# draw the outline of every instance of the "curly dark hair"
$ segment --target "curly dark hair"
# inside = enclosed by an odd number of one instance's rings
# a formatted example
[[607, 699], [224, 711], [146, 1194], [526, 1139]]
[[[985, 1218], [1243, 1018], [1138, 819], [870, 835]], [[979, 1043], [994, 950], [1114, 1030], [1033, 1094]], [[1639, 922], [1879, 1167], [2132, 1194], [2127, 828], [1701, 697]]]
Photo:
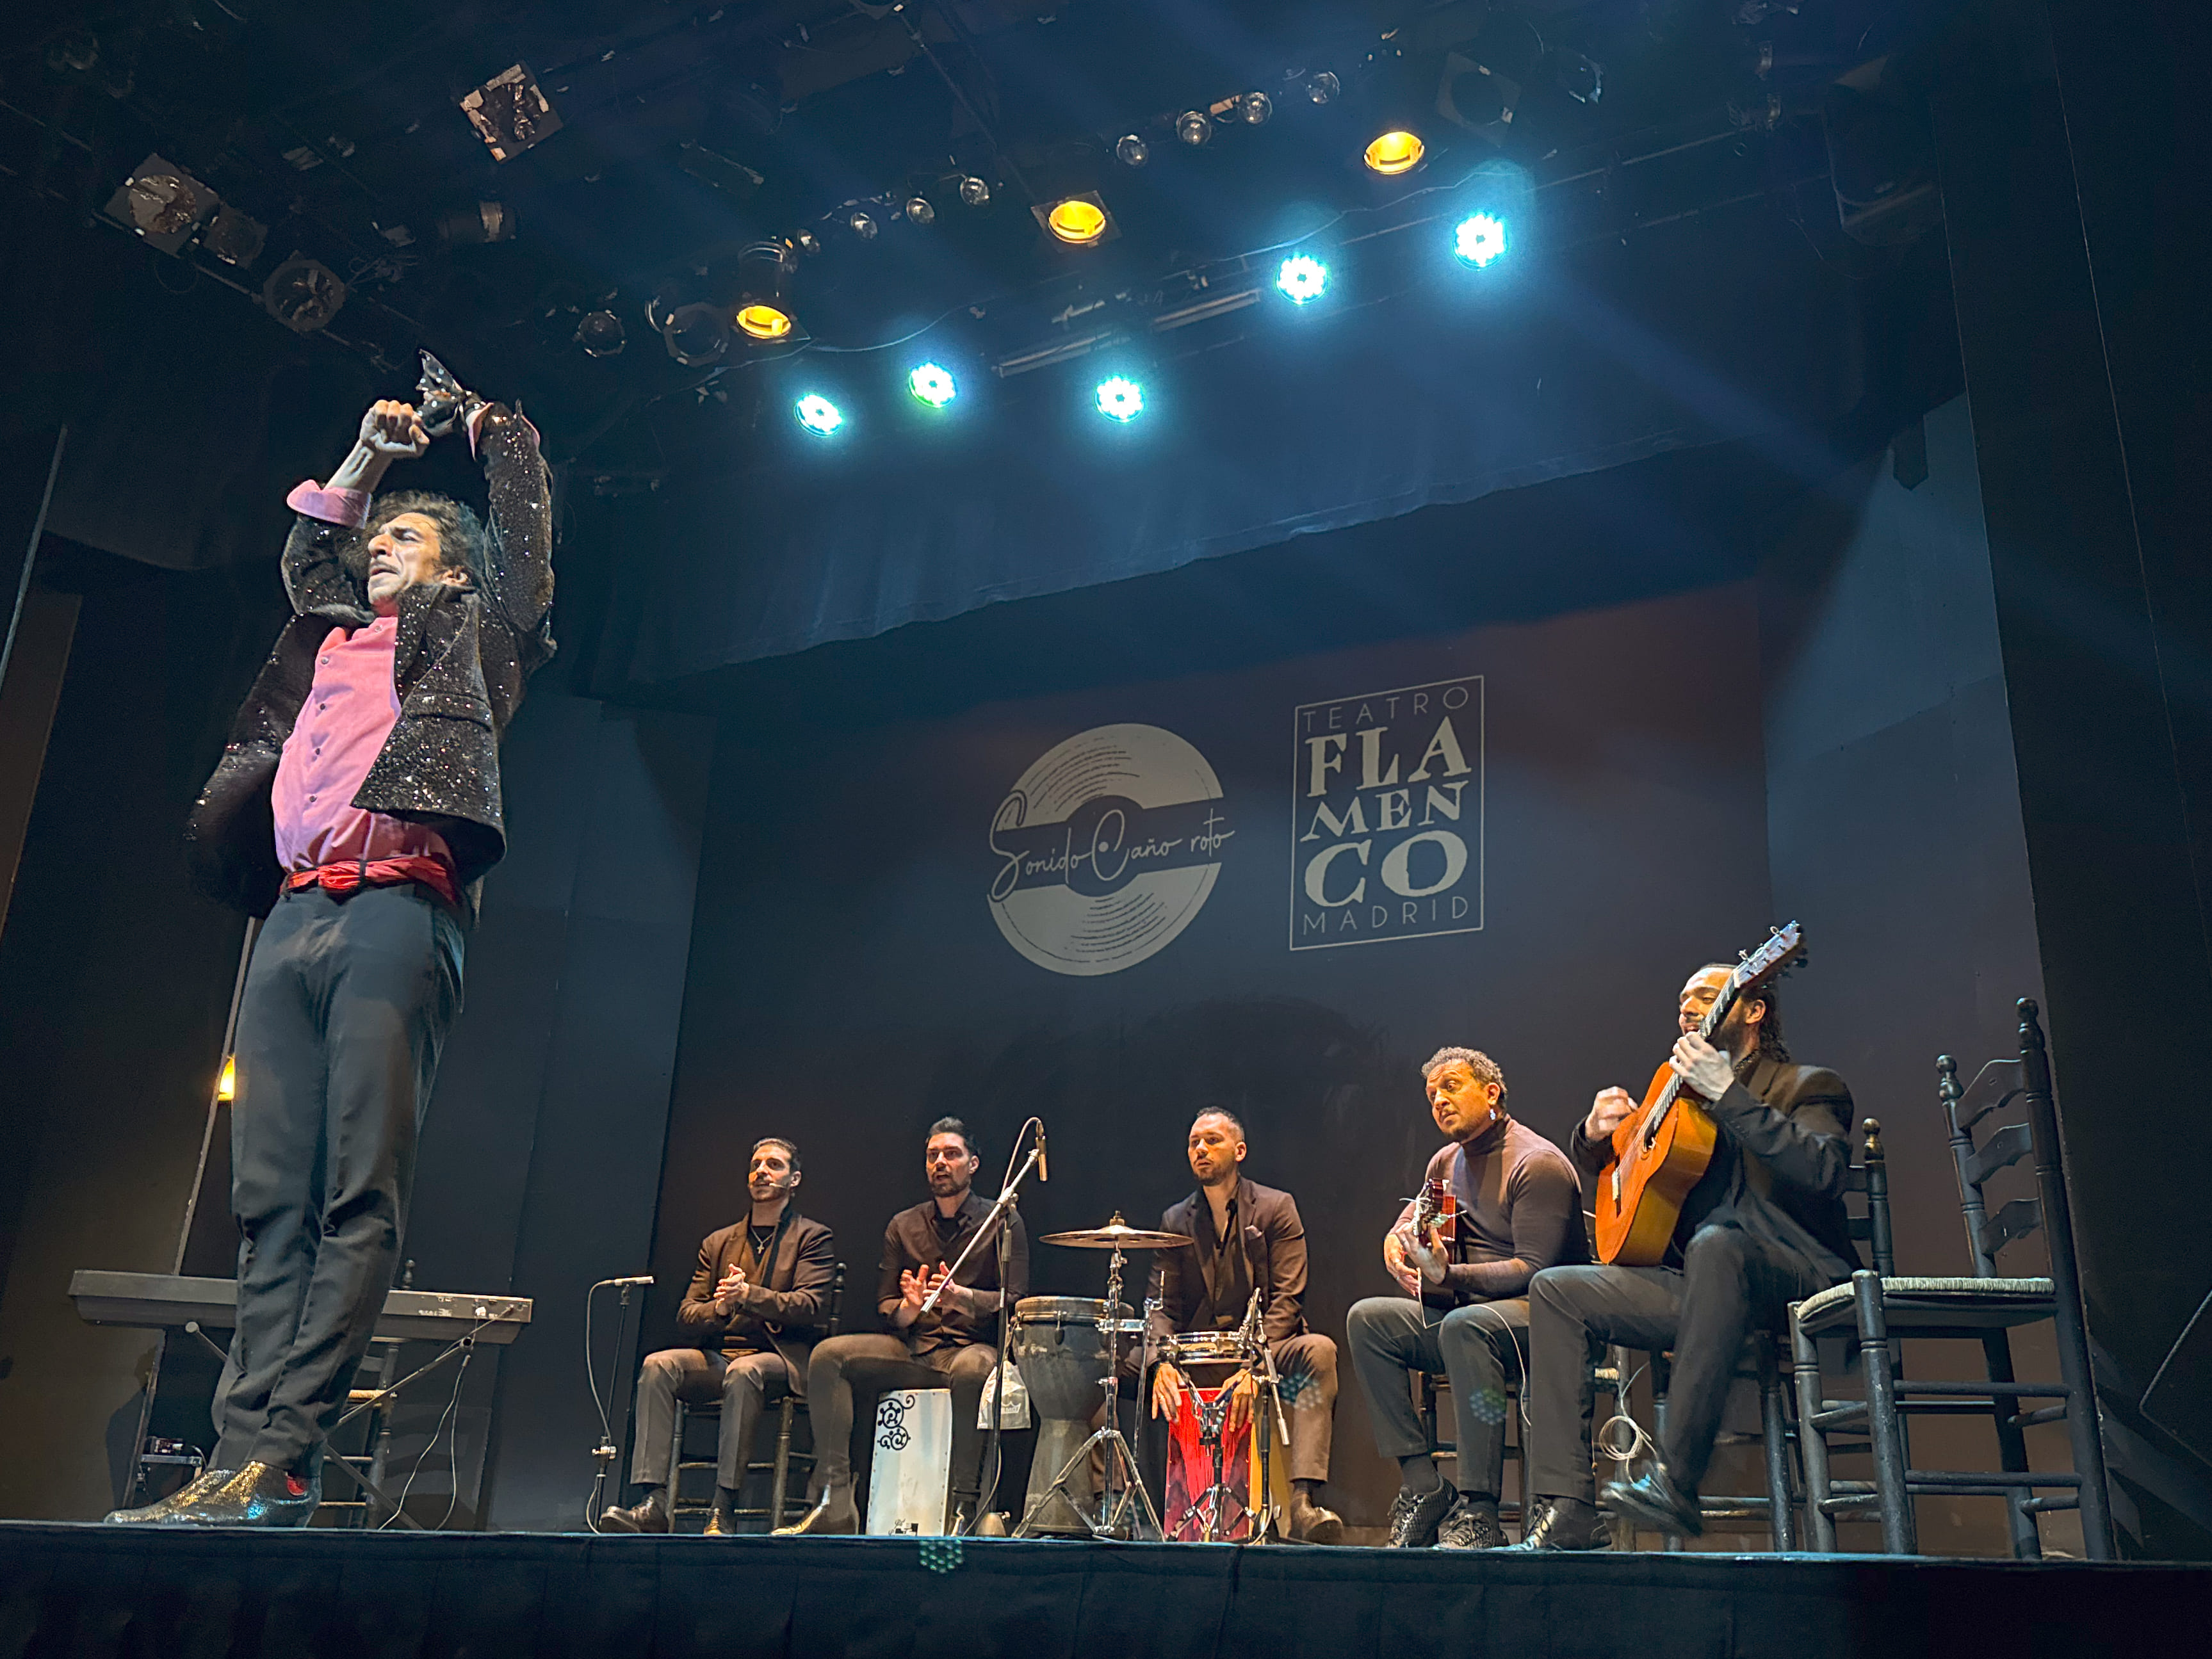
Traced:
[[466, 575], [478, 592], [489, 592], [489, 541], [485, 526], [471, 507], [447, 495], [411, 489], [377, 497], [372, 515], [359, 534], [363, 549], [381, 528], [403, 514], [416, 513], [429, 520], [438, 532], [442, 568]]
[[[1757, 1027], [1757, 1053], [1778, 1062], [1790, 1063], [1793, 1058], [1784, 1037], [1782, 1010], [1775, 983], [1771, 981], [1739, 995], [1739, 1000], [1764, 1003], [1765, 1012]], [[1733, 975], [1735, 965], [1714, 961], [1696, 970], [1698, 975], [1717, 970]]]

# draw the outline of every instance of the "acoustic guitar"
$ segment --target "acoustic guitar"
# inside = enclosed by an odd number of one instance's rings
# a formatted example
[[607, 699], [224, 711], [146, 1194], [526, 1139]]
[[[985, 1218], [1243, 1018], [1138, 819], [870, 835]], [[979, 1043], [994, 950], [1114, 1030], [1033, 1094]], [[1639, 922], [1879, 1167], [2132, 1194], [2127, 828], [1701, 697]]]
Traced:
[[[1710, 1165], [1720, 1131], [1695, 1095], [1685, 1092], [1680, 1075], [1667, 1062], [1655, 1074], [1638, 1110], [1616, 1127], [1612, 1139], [1612, 1158], [1599, 1177], [1595, 1212], [1596, 1249], [1603, 1263], [1631, 1267], [1655, 1266], [1662, 1262], [1687, 1195]], [[1733, 970], [1698, 1030], [1710, 1042], [1741, 998], [1780, 976], [1803, 952], [1802, 929], [1795, 921], [1778, 930]]]

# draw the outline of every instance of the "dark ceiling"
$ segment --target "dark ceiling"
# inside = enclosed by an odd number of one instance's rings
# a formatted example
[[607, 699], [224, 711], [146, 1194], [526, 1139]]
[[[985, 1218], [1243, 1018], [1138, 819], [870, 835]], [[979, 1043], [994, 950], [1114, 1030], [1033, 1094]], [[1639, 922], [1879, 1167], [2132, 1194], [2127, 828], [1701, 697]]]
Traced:
[[[963, 309], [990, 334], [979, 349], [996, 361], [1054, 343], [1090, 307], [1148, 317], [1203, 291], [1246, 252], [1349, 212], [1406, 219], [1424, 193], [1500, 159], [1587, 198], [1574, 234], [1606, 236], [1758, 190], [1840, 259], [1869, 255], [1839, 232], [1822, 126], [1838, 77], [1882, 52], [1904, 8], [1880, 0], [763, 0], [717, 5], [656, 0], [386, 0], [295, 7], [255, 0], [157, 0], [102, 7], [21, 4], [0, 73], [0, 167], [9, 184], [97, 221], [147, 156], [156, 154], [266, 233], [257, 252], [213, 235], [210, 215], [170, 254], [132, 250], [127, 222], [108, 222], [118, 257], [176, 260], [176, 280], [227, 283], [249, 308], [295, 253], [322, 264], [344, 288], [317, 349], [352, 351], [382, 374], [410, 373], [413, 349], [431, 344], [465, 373], [557, 407], [567, 458], [611, 472], [668, 465], [665, 438], [641, 462], [626, 434], [653, 405], [729, 401], [760, 350], [740, 340], [703, 362], [675, 362], [653, 325], [682, 303], [732, 304], [741, 251], [767, 238], [800, 242], [792, 297], [804, 334], [767, 355], [873, 345]], [[559, 125], [508, 160], [496, 159], [460, 100], [514, 65], [526, 66]], [[1114, 210], [1118, 240], [1079, 253], [1043, 237], [1030, 207], [1094, 188]], [[1431, 145], [1422, 173], [1382, 181], [1357, 164], [1359, 149], [1387, 118], [1415, 120]], [[1680, 153], [1719, 161], [1638, 200], [1623, 169]], [[594, 359], [578, 341], [580, 321], [604, 309], [621, 325], [623, 349]], [[1176, 141], [1176, 116], [1213, 110], [1203, 148]], [[1114, 159], [1123, 134], [1144, 137], [1151, 160], [1133, 170]], [[1272, 103], [1263, 125], [1226, 101], [1258, 90]], [[920, 197], [934, 222], [917, 228], [901, 210]], [[988, 204], [963, 203], [960, 181], [981, 179]], [[880, 228], [865, 240], [848, 225], [857, 209]]]

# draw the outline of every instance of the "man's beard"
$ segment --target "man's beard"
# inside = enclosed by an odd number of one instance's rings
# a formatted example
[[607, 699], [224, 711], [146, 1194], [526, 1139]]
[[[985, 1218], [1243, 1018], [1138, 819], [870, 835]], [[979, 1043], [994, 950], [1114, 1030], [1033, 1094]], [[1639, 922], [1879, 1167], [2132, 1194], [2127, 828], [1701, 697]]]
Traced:
[[964, 1176], [932, 1175], [928, 1178], [929, 1188], [933, 1196], [940, 1198], [964, 1193], [970, 1185], [971, 1178]]

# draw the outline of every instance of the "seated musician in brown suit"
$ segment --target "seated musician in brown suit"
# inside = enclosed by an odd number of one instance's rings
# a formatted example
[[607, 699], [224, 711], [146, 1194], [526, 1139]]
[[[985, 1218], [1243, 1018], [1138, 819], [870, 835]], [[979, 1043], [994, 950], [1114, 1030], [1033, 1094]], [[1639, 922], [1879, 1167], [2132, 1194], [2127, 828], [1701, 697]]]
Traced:
[[[1198, 1115], [1189, 1131], [1187, 1154], [1200, 1189], [1164, 1212], [1160, 1229], [1194, 1238], [1194, 1248], [1155, 1252], [1150, 1295], [1160, 1304], [1152, 1329], [1156, 1338], [1177, 1333], [1235, 1330], [1243, 1322], [1254, 1289], [1261, 1291], [1263, 1334], [1279, 1376], [1289, 1436], [1288, 1457], [1293, 1492], [1287, 1519], [1293, 1539], [1322, 1545], [1341, 1541], [1340, 1517], [1315, 1501], [1329, 1473], [1338, 1350], [1329, 1337], [1307, 1330], [1302, 1308], [1309, 1270], [1305, 1235], [1295, 1200], [1288, 1193], [1255, 1183], [1241, 1173], [1248, 1149], [1243, 1124], [1226, 1109], [1209, 1109]], [[1188, 1380], [1173, 1364], [1163, 1362], [1155, 1368], [1151, 1392], [1154, 1415], [1173, 1420]], [[1249, 1410], [1256, 1383], [1240, 1373], [1238, 1416]]]
[[636, 1391], [636, 1438], [630, 1478], [645, 1493], [631, 1508], [610, 1508], [600, 1519], [603, 1531], [666, 1533], [672, 1528], [672, 1439], [675, 1401], [721, 1401], [716, 1492], [707, 1533], [726, 1535], [756, 1430], [768, 1407], [793, 1391], [803, 1400], [809, 1362], [819, 1328], [826, 1322], [836, 1264], [832, 1229], [797, 1213], [791, 1198], [802, 1180], [799, 1153], [791, 1140], [770, 1137], [755, 1144], [748, 1170], [749, 1216], [703, 1239], [695, 1276], [678, 1312], [678, 1325], [696, 1344], [654, 1352], [643, 1364]]
[[[1521, 1550], [1603, 1548], [1607, 1530], [1593, 1506], [1591, 1356], [1606, 1344], [1675, 1353], [1659, 1461], [1644, 1475], [1607, 1486], [1602, 1504], [1636, 1525], [1683, 1536], [1702, 1532], [1698, 1497], [1747, 1333], [1781, 1323], [1787, 1305], [1845, 1279], [1858, 1264], [1844, 1208], [1853, 1103], [1847, 1086], [1834, 1071], [1796, 1064], [1782, 1038], [1779, 1006], [1771, 985], [1738, 999], [1709, 1042], [1697, 1034], [1732, 973], [1726, 964], [1711, 964], [1690, 976], [1678, 996], [1680, 1036], [1669, 1061], [1721, 1132], [1708, 1169], [1686, 1196], [1661, 1267], [1560, 1267], [1538, 1273], [1530, 1285], [1529, 1489], [1537, 1500]], [[1601, 1091], [1568, 1150], [1595, 1184], [1609, 1158], [1611, 1135], [1639, 1106], [1623, 1089]]]

